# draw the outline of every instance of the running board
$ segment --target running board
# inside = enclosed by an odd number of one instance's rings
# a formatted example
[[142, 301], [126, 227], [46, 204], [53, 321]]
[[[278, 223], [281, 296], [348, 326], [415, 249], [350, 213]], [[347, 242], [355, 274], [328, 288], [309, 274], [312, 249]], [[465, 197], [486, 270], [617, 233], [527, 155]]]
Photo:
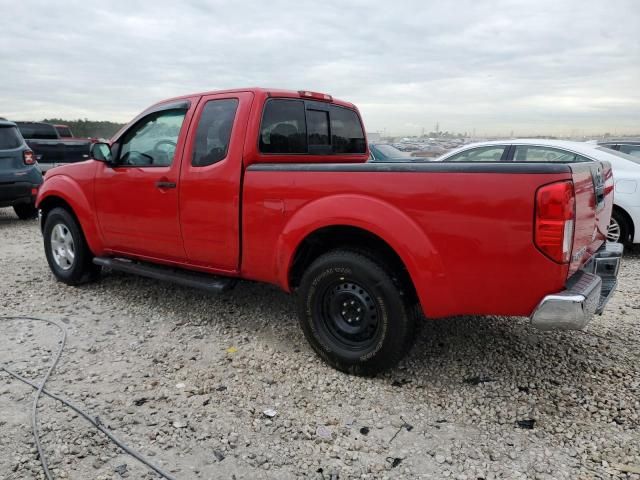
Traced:
[[95, 257], [92, 263], [117, 271], [134, 274], [162, 281], [166, 281], [188, 287], [202, 289], [211, 292], [219, 293], [230, 289], [234, 287], [237, 279], [210, 275], [205, 273], [191, 271], [154, 264], [134, 261], [126, 259], [106, 257]]

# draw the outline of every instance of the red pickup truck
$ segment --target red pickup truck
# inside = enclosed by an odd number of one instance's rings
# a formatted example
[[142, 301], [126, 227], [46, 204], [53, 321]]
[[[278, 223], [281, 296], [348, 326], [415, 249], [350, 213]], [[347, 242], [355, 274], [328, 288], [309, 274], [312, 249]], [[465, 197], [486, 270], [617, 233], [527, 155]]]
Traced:
[[460, 314], [528, 316], [537, 328], [582, 329], [594, 314], [600, 313], [615, 287], [622, 247], [604, 242], [612, 207], [613, 178], [607, 163], [366, 163], [369, 155], [361, 118], [355, 106], [320, 93], [251, 88], [189, 95], [164, 101], [146, 110], [114, 136], [110, 144], [94, 144], [90, 160], [57, 168], [48, 175], [38, 195], [46, 258], [55, 277], [71, 286], [95, 278], [104, 267], [213, 291], [229, 289], [239, 278], [271, 283], [297, 295], [300, 325], [315, 351], [333, 367], [356, 374], [373, 374], [396, 363], [409, 351], [420, 314], [433, 319]]

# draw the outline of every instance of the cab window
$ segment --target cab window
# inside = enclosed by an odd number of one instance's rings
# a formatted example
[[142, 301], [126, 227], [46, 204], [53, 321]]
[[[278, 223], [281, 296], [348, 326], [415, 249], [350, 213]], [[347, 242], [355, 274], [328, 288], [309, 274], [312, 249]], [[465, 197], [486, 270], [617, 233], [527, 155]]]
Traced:
[[173, 161], [180, 132], [187, 109], [170, 109], [150, 114], [141, 120], [124, 135], [121, 144], [118, 165], [127, 166], [147, 166], [151, 167], [170, 166]]
[[192, 165], [199, 167], [211, 165], [220, 161], [226, 158], [234, 120], [238, 104], [238, 99], [222, 99], [208, 101], [203, 110], [198, 124], [192, 161]]
[[500, 162], [507, 146], [503, 145], [491, 145], [493, 146], [488, 146], [473, 148], [461, 152], [443, 160], [446, 162]]

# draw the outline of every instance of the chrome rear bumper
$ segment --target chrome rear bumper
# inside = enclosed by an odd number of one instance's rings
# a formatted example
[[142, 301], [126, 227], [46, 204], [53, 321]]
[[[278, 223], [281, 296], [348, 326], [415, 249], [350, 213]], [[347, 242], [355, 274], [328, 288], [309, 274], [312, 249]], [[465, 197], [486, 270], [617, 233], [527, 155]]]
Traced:
[[543, 330], [562, 329], [566, 330], [584, 328], [595, 314], [601, 314], [616, 287], [620, 261], [623, 251], [623, 246], [617, 243], [607, 242], [590, 260], [585, 266], [571, 277], [567, 284], [567, 289], [556, 294], [546, 296], [535, 309], [531, 317], [532, 325]]

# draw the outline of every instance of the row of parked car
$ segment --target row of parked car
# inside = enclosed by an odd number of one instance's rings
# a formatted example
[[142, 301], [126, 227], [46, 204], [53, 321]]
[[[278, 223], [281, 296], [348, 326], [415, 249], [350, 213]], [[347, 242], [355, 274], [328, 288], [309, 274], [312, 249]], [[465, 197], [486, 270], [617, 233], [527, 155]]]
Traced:
[[12, 207], [20, 219], [30, 219], [36, 216], [35, 198], [39, 187], [42, 183], [44, 173], [53, 167], [67, 163], [72, 163], [88, 159], [90, 155], [90, 148], [95, 139], [75, 138], [68, 125], [57, 125], [41, 122], [12, 122], [0, 118], [0, 207]]
[[[467, 145], [451, 151], [430, 161], [449, 162], [478, 162], [482, 163], [501, 162], [554, 163], [571, 163], [593, 161], [606, 161], [612, 164], [615, 181], [614, 206], [607, 237], [611, 241], [625, 243], [640, 243], [640, 150], [640, 141], [612, 142], [579, 142], [559, 140], [529, 139], [481, 142]], [[370, 162], [393, 162], [424, 161], [398, 149], [391, 144], [370, 144]]]
[[[450, 162], [535, 162], [568, 163], [603, 160], [611, 162], [616, 180], [614, 207], [608, 233], [608, 240], [625, 243], [640, 243], [640, 156], [640, 141], [612, 142], [577, 142], [558, 140], [525, 139], [521, 140], [480, 142], [463, 146], [429, 161]], [[0, 207], [13, 206], [17, 215], [24, 219], [33, 218], [37, 212], [34, 205], [37, 188], [42, 182], [41, 174], [58, 165], [86, 160], [90, 155], [91, 145], [97, 140], [74, 137], [68, 126], [36, 122], [11, 122], [1, 119], [0, 125]], [[394, 162], [425, 161], [425, 159], [400, 150], [392, 145], [383, 143], [370, 143], [369, 148], [371, 162]]]

